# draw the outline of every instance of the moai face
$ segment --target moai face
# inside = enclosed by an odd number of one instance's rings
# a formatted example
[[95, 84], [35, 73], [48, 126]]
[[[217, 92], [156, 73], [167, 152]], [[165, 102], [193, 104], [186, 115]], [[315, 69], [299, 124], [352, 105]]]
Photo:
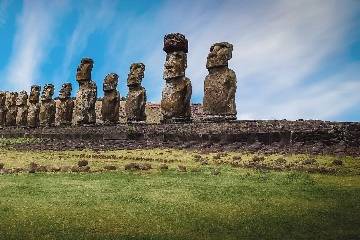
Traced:
[[18, 96], [18, 93], [16, 92], [10, 92], [7, 96], [6, 101], [6, 105], [9, 106], [15, 106], [16, 104], [16, 100]]
[[168, 53], [166, 57], [166, 60], [164, 65], [164, 69], [163, 78], [166, 80], [178, 77], [185, 76], [185, 72], [187, 65], [187, 57], [185, 53], [183, 52], [174, 52], [172, 53]]
[[46, 84], [44, 87], [41, 98], [42, 101], [47, 101], [52, 99], [54, 92], [54, 85], [50, 84]]
[[61, 91], [60, 89], [59, 99], [69, 99], [71, 95], [72, 88], [72, 84], [70, 83], [64, 83], [62, 86]]
[[210, 68], [222, 66], [226, 66], [228, 65], [228, 61], [232, 58], [233, 45], [226, 42], [221, 42], [223, 43], [216, 43], [210, 47], [210, 53], [208, 54], [206, 67], [209, 69]]
[[81, 62], [77, 69], [76, 80], [79, 82], [86, 81], [90, 81], [91, 79], [91, 73], [93, 66], [93, 60], [89, 58], [83, 58], [81, 61]]
[[31, 85], [31, 89], [29, 98], [29, 102], [34, 103], [38, 103], [39, 101], [40, 94], [41, 88], [41, 87], [37, 85], [33, 85], [32, 87]]
[[105, 77], [103, 85], [103, 90], [104, 92], [116, 90], [117, 89], [118, 81], [119, 76], [115, 73], [110, 73]]
[[145, 66], [143, 63], [133, 63], [130, 68], [130, 72], [128, 75], [127, 84], [128, 86], [141, 85], [142, 79], [144, 78]]
[[6, 96], [5, 92], [0, 92], [0, 107], [4, 107], [5, 105], [6, 100]]
[[28, 96], [28, 95], [26, 91], [21, 91], [18, 96], [16, 101], [16, 105], [18, 106], [22, 106], [27, 104]]

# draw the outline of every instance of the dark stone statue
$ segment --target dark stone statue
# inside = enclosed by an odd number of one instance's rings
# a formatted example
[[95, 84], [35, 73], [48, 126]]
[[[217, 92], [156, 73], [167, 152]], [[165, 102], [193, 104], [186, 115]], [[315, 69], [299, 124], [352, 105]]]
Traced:
[[145, 109], [147, 99], [146, 96], [146, 90], [141, 85], [142, 80], [144, 76], [145, 69], [145, 65], [142, 63], [133, 63], [130, 68], [130, 73], [128, 74], [127, 85], [129, 90], [125, 106], [125, 110], [127, 122], [141, 122], [146, 120]]
[[206, 66], [209, 72], [205, 79], [204, 88], [203, 111], [206, 116], [205, 119], [213, 121], [231, 120], [235, 120], [237, 114], [235, 101], [236, 85], [236, 76], [234, 71], [228, 68], [228, 62], [232, 57], [233, 46], [225, 41], [220, 43], [216, 43], [211, 46], [209, 54], [207, 58], [207, 62]]
[[28, 102], [28, 110], [27, 123], [28, 127], [35, 128], [39, 126], [39, 120], [40, 108], [39, 99], [40, 95], [41, 87], [37, 85], [33, 85], [32, 87], [31, 85], [31, 89]]
[[27, 122], [28, 108], [27, 103], [28, 99], [28, 95], [26, 91], [21, 91], [18, 95], [16, 102], [17, 110], [16, 125], [19, 126], [23, 127], [27, 126]]
[[40, 125], [43, 126], [54, 126], [55, 123], [56, 105], [55, 101], [52, 99], [54, 92], [54, 85], [50, 84], [46, 84], [43, 89], [42, 96], [41, 95], [40, 115]]
[[16, 126], [16, 120], [17, 112], [16, 101], [18, 94], [17, 92], [11, 92], [7, 94], [6, 99], [6, 116], [5, 118], [6, 122], [6, 126]]
[[6, 110], [6, 93], [4, 92], [0, 92], [0, 128], [3, 128], [5, 126]]
[[110, 73], [105, 77], [103, 85], [104, 97], [102, 101], [102, 110], [101, 108], [102, 117], [104, 124], [113, 124], [118, 123], [119, 119], [120, 96], [120, 95], [117, 90], [118, 80], [119, 76], [118, 75], [114, 73]]
[[96, 121], [96, 117], [95, 106], [97, 98], [97, 90], [96, 83], [91, 80], [91, 73], [93, 66], [93, 60], [89, 58], [83, 58], [80, 64], [77, 69], [76, 79], [79, 84], [79, 90], [76, 97], [74, 109], [74, 117], [73, 122], [75, 125], [94, 124]]
[[191, 120], [191, 115], [190, 102], [192, 91], [191, 80], [185, 77], [185, 72], [187, 65], [188, 42], [184, 35], [177, 33], [173, 34], [169, 34], [164, 37], [164, 50], [167, 54], [164, 69], [163, 77], [166, 81], [165, 87], [162, 92], [161, 109], [163, 117], [163, 122], [186, 122]]
[[72, 85], [71, 83], [64, 83], [60, 91], [59, 98], [59, 103], [56, 110], [56, 114], [57, 124], [62, 126], [71, 125], [72, 123], [74, 105], [74, 101], [71, 97]]

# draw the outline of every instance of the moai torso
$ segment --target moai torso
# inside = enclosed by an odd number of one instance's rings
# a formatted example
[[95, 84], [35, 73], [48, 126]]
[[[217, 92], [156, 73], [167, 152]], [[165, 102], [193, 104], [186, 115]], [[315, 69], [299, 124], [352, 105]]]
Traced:
[[43, 93], [41, 97], [40, 114], [40, 125], [43, 126], [54, 126], [55, 122], [56, 104], [54, 100], [52, 99], [54, 92], [54, 87], [52, 84], [48, 84], [44, 86]]
[[12, 93], [8, 93], [6, 97], [6, 116], [5, 118], [6, 122], [6, 126], [16, 126], [16, 120], [17, 112], [16, 101], [18, 94], [15, 92], [10, 92]]
[[73, 123], [76, 125], [91, 124], [95, 124], [96, 120], [95, 106], [97, 98], [97, 90], [96, 83], [91, 80], [91, 73], [93, 66], [93, 60], [89, 58], [83, 58], [78, 68], [76, 77], [79, 84], [79, 90], [76, 97], [73, 115]]
[[141, 85], [142, 80], [144, 76], [145, 65], [141, 63], [133, 63], [130, 68], [130, 72], [128, 76], [127, 84], [129, 88], [129, 92], [128, 93], [126, 102], [125, 107], [126, 118], [128, 122], [141, 122], [146, 120], [145, 108], [146, 106], [146, 91]]
[[0, 92], [0, 127], [4, 127], [5, 125], [6, 109], [5, 102], [6, 104], [6, 93], [4, 92]]
[[114, 73], [110, 73], [105, 77], [103, 85], [104, 97], [102, 101], [102, 110], [101, 108], [102, 117], [104, 124], [114, 124], [119, 122], [119, 115], [120, 99], [120, 95], [118, 91], [117, 92], [118, 79], [118, 75]]
[[204, 83], [204, 89], [203, 110], [208, 120], [232, 120], [236, 119], [236, 106], [235, 102], [236, 84], [236, 76], [234, 71], [228, 68], [228, 61], [231, 59], [233, 46], [228, 43], [224, 42], [215, 44], [210, 48], [210, 52], [207, 59], [207, 66], [209, 73], [206, 77]]
[[21, 126], [23, 127], [27, 126], [28, 107], [27, 105], [28, 97], [27, 92], [25, 91], [21, 91], [18, 96], [16, 102], [17, 109], [17, 113], [16, 122], [17, 126]]
[[165, 87], [162, 93], [161, 108], [163, 118], [163, 122], [184, 122], [192, 120], [191, 119], [190, 103], [192, 91], [191, 80], [185, 77], [185, 70], [187, 66], [187, 59], [188, 43], [186, 39], [182, 34], [177, 33], [175, 34], [169, 34], [164, 37], [164, 51], [167, 53], [166, 60], [164, 67], [164, 75], [163, 77], [166, 81]]
[[72, 121], [74, 105], [74, 101], [71, 99], [71, 95], [72, 87], [71, 83], [66, 83], [62, 85], [59, 96], [59, 103], [56, 110], [56, 117], [58, 125], [71, 125]]
[[31, 86], [31, 91], [29, 97], [28, 111], [27, 122], [28, 127], [34, 128], [39, 126], [40, 120], [39, 121], [40, 107], [39, 98], [41, 89], [40, 86], [36, 85], [32, 85], [34, 86]]

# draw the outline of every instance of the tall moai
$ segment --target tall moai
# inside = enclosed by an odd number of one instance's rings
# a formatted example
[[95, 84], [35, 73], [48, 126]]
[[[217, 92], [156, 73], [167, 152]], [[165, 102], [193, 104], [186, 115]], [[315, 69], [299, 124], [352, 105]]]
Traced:
[[203, 109], [206, 120], [214, 121], [235, 120], [237, 115], [235, 100], [235, 96], [237, 85], [236, 75], [234, 71], [228, 68], [228, 62], [232, 57], [233, 45], [226, 42], [222, 42], [213, 44], [210, 49], [210, 53], [208, 54], [206, 66], [209, 72], [204, 81], [204, 88]]
[[6, 119], [5, 125], [8, 126], [16, 126], [16, 122], [17, 110], [16, 101], [18, 94], [17, 92], [9, 92], [11, 93], [7, 93], [6, 100], [6, 114], [5, 121]]
[[5, 125], [6, 109], [6, 93], [1, 91], [0, 92], [0, 128], [4, 127]]
[[164, 36], [164, 46], [163, 50], [167, 53], [164, 68], [163, 77], [166, 83], [162, 93], [161, 110], [163, 117], [162, 122], [187, 122], [191, 120], [191, 112], [190, 103], [192, 91], [192, 86], [189, 78], [185, 77], [185, 71], [187, 67], [187, 62], [188, 42], [184, 35], [177, 33], [172, 33]]
[[104, 80], [103, 85], [104, 96], [102, 102], [102, 106], [101, 110], [102, 118], [104, 124], [115, 124], [119, 122], [119, 115], [120, 99], [120, 95], [118, 91], [117, 92], [118, 80], [119, 76], [115, 73], [111, 73], [106, 76]]
[[91, 78], [91, 73], [93, 66], [93, 60], [89, 58], [83, 58], [80, 63], [77, 69], [76, 79], [79, 84], [79, 90], [76, 97], [73, 116], [73, 123], [76, 125], [92, 124], [96, 123], [96, 117], [95, 106], [97, 98], [97, 87], [95, 82]]
[[59, 92], [59, 103], [56, 109], [56, 114], [57, 124], [62, 126], [71, 125], [72, 123], [74, 105], [74, 101], [71, 97], [72, 88], [72, 84], [70, 83], [64, 83], [62, 86], [61, 90]]
[[35, 128], [39, 126], [40, 121], [39, 119], [40, 109], [39, 96], [40, 98], [41, 87], [37, 85], [32, 85], [31, 88], [28, 101], [28, 110], [27, 123], [28, 127]]
[[19, 126], [23, 127], [27, 126], [28, 107], [27, 105], [28, 99], [28, 95], [26, 91], [21, 91], [18, 95], [16, 102], [17, 110], [16, 125]]
[[135, 63], [130, 66], [130, 72], [127, 79], [127, 85], [129, 89], [125, 106], [125, 111], [127, 122], [142, 122], [146, 120], [145, 108], [147, 99], [146, 92], [145, 88], [141, 86], [142, 79], [144, 78], [145, 66], [143, 63]]
[[46, 84], [43, 89], [42, 96], [41, 95], [40, 114], [40, 126], [54, 126], [55, 124], [56, 104], [52, 97], [53, 97], [54, 93], [54, 85], [50, 84]]

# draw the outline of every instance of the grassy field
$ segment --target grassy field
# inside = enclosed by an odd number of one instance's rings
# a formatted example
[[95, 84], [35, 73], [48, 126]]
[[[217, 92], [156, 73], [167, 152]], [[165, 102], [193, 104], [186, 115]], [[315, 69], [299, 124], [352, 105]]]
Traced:
[[[165, 149], [137, 150], [127, 150], [96, 152], [90, 150], [53, 152], [46, 151], [23, 152], [10, 149], [0, 148], [0, 160], [7, 168], [26, 167], [32, 162], [56, 166], [74, 165], [80, 159], [88, 160], [93, 173], [73, 173], [67, 172], [30, 174], [26, 173], [0, 175], [0, 239], [360, 239], [360, 211], [360, 159], [352, 157], [342, 157], [343, 165], [334, 167], [333, 156], [290, 155], [286, 156], [274, 155], [266, 156], [260, 161], [272, 165], [279, 159], [285, 159], [287, 165], [321, 166], [335, 168], [336, 172], [323, 174], [289, 170], [279, 171], [252, 168], [250, 164], [255, 155], [243, 153], [228, 153], [224, 154]], [[146, 162], [151, 164], [153, 169], [146, 171], [124, 171], [124, 165], [130, 162]], [[99, 172], [104, 166], [109, 164], [117, 166], [119, 170]], [[7, 147], [12, 144], [21, 143], [22, 139], [1, 143]], [[187, 172], [180, 172], [176, 169], [178, 165], [187, 166]], [[158, 170], [158, 166], [165, 163], [169, 166], [169, 170]], [[317, 160], [311, 165], [302, 163], [309, 158]], [[242, 163], [234, 166], [234, 160]], [[214, 169], [221, 174], [214, 175]]]

